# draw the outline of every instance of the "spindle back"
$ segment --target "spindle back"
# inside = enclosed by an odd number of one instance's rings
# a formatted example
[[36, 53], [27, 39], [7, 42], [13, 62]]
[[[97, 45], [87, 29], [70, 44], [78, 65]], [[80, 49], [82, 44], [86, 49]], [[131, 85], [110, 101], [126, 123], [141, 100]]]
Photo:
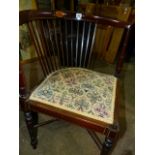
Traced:
[[[57, 11], [52, 12], [48, 11], [29, 10], [25, 11], [20, 11], [20, 26], [25, 25], [29, 31], [30, 37], [33, 43], [40, 63], [44, 74], [46, 76], [52, 72], [63, 67], [89, 67], [92, 57], [96, 57], [94, 53], [95, 49], [94, 50], [94, 46], [96, 31], [98, 26], [111, 26], [123, 28], [130, 29], [131, 25], [125, 22], [110, 18], [104, 17], [85, 15], [78, 13], [65, 12]], [[120, 65], [125, 52], [125, 47], [127, 43], [128, 37], [128, 32], [126, 38], [124, 39], [125, 43], [122, 50], [121, 54]]]

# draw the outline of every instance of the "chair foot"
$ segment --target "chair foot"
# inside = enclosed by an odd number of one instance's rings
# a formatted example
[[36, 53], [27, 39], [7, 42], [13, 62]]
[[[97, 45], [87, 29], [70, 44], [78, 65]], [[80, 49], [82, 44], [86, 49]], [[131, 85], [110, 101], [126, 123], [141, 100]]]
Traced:
[[38, 141], [36, 138], [36, 141], [32, 141], [31, 139], [31, 144], [34, 150], [35, 149], [37, 148]]
[[103, 142], [102, 147], [100, 155], [109, 155], [111, 152], [115, 144], [117, 139], [118, 139], [119, 131], [119, 125], [120, 124], [116, 123], [110, 127], [109, 127], [108, 131], [109, 130], [107, 135], [106, 135], [104, 143]]
[[35, 112], [25, 112], [25, 119], [26, 123], [29, 133], [31, 141], [31, 144], [34, 150], [35, 149], [37, 148], [38, 141], [37, 138], [37, 128], [34, 128], [34, 125], [38, 123], [38, 114]]
[[108, 155], [110, 153], [113, 143], [112, 145], [112, 140], [111, 139], [106, 137], [104, 142], [102, 146], [101, 154], [99, 155]]

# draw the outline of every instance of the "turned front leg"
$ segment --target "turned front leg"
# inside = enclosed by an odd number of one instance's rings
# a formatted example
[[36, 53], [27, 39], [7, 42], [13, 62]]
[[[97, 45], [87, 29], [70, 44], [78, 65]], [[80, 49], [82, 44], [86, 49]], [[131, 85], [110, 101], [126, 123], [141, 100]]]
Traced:
[[111, 152], [115, 144], [117, 139], [118, 139], [119, 129], [119, 125], [117, 124], [119, 123], [115, 124], [108, 128], [108, 131], [106, 135], [104, 143], [103, 142], [102, 147], [100, 155], [109, 155]]
[[26, 123], [29, 133], [31, 141], [31, 144], [34, 149], [36, 149], [38, 141], [37, 138], [37, 128], [34, 127], [35, 123], [36, 125], [38, 121], [38, 114], [34, 112], [25, 112], [25, 119]]
[[112, 139], [106, 137], [104, 142], [102, 146], [101, 155], [108, 155], [111, 151], [113, 144], [113, 143]]

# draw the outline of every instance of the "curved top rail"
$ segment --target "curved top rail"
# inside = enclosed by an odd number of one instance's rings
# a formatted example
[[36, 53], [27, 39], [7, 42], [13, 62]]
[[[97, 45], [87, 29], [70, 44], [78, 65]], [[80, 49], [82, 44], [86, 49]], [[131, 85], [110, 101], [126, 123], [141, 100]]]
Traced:
[[122, 21], [114, 18], [99, 16], [94, 15], [90, 15], [82, 14], [82, 18], [81, 19], [77, 19], [76, 17], [76, 13], [74, 12], [70, 12], [54, 11], [49, 11], [33, 10], [23, 10], [25, 11], [20, 11], [19, 16], [19, 24], [21, 25], [27, 22], [32, 20], [43, 19], [61, 18], [64, 18], [70, 20], [81, 20], [89, 21], [101, 24], [109, 25], [122, 28], [129, 28], [131, 27], [133, 23], [127, 22]]

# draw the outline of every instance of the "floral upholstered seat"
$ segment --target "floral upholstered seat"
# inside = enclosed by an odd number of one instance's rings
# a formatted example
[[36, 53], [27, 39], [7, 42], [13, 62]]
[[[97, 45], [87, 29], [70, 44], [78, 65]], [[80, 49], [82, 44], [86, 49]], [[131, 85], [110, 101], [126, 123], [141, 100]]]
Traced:
[[96, 120], [105, 122], [110, 124], [113, 123], [114, 115], [114, 109], [115, 99], [116, 87], [117, 79], [113, 76], [81, 68], [64, 68], [50, 74], [32, 93], [30, 97], [30, 101], [33, 100], [31, 101], [41, 102], [42, 104], [46, 104], [60, 109], [69, 111], [76, 114]]

